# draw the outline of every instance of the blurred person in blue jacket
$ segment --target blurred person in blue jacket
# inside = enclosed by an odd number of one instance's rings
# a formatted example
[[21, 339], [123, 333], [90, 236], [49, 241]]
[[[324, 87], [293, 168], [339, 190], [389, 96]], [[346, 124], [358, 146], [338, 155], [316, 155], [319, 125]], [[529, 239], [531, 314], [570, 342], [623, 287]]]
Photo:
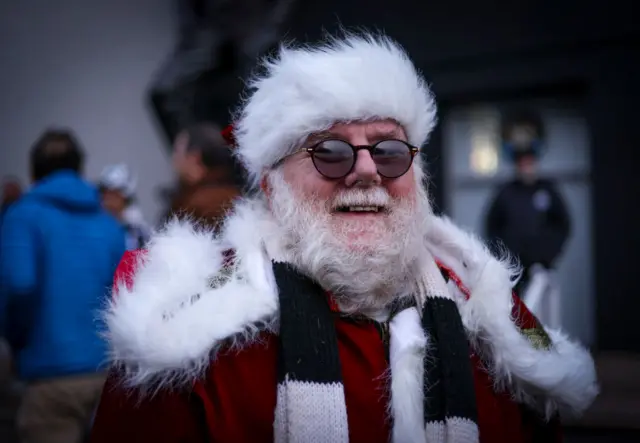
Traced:
[[96, 313], [105, 302], [117, 264], [125, 250], [125, 232], [119, 223], [102, 208], [98, 189], [82, 178], [83, 152], [71, 132], [63, 130], [48, 130], [37, 140], [31, 151], [30, 165], [34, 185], [5, 215], [0, 238], [1, 325], [15, 355], [17, 375], [28, 384], [16, 421], [22, 442], [34, 443], [81, 442], [105, 380], [101, 367], [106, 355], [106, 345], [100, 337]]

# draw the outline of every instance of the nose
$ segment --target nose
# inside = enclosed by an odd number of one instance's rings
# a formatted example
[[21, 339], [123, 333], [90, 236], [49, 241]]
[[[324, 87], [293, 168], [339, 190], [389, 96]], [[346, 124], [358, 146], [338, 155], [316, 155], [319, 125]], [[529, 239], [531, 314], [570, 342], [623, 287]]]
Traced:
[[345, 184], [350, 187], [355, 185], [368, 186], [379, 185], [381, 182], [381, 178], [377, 171], [377, 167], [369, 151], [365, 149], [359, 149], [356, 154], [356, 161], [353, 170], [345, 178]]

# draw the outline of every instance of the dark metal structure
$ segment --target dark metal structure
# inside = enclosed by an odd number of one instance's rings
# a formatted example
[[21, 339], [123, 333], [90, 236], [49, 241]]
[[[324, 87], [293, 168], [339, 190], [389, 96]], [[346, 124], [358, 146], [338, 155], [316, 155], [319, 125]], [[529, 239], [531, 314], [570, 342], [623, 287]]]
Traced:
[[[404, 0], [334, 0], [289, 2], [292, 0], [183, 0], [183, 42], [159, 74], [151, 93], [155, 109], [169, 138], [184, 121], [205, 118], [226, 123], [243, 87], [240, 79], [252, 67], [255, 56], [275, 45], [279, 35], [309, 42], [320, 39], [323, 30], [334, 31], [341, 26], [382, 29], [402, 43], [432, 84], [441, 108], [477, 100], [497, 100], [503, 98], [577, 93], [581, 96], [591, 133], [592, 150], [593, 222], [595, 228], [595, 280], [597, 299], [597, 342], [601, 349], [640, 350], [640, 328], [633, 328], [640, 306], [635, 275], [640, 238], [637, 232], [640, 221], [637, 211], [628, 211], [636, 202], [639, 177], [635, 153], [640, 145], [638, 130], [640, 89], [639, 52], [640, 32], [631, 2], [612, 0], [606, 3], [575, 0], [522, 0], [517, 2], [458, 0], [419, 2]], [[439, 209], [444, 207], [443, 153], [440, 132], [437, 128], [425, 150], [431, 176], [430, 190]]]
[[242, 80], [252, 68], [257, 58], [278, 44], [281, 27], [288, 15], [294, 0], [177, 0], [176, 4], [179, 21], [179, 43], [153, 81], [150, 96], [153, 109], [168, 139], [173, 139], [179, 129], [190, 123], [203, 120], [212, 121], [223, 127], [229, 122], [232, 109], [237, 105], [243, 86]]

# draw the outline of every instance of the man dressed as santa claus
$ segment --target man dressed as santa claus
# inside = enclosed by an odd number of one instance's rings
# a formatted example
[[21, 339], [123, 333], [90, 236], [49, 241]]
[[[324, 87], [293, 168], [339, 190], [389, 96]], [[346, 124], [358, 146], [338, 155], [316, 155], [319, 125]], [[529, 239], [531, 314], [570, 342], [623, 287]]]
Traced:
[[151, 241], [146, 251], [122, 260], [113, 299], [105, 315], [113, 365], [92, 432], [92, 442], [359, 443], [507, 443], [560, 441], [559, 425], [562, 415], [583, 412], [598, 392], [593, 362], [587, 350], [558, 331], [545, 330], [512, 293], [518, 270], [508, 259], [495, 258], [480, 241], [445, 219], [433, 215], [423, 183], [426, 173], [419, 154], [437, 120], [433, 95], [402, 48], [385, 36], [349, 35], [315, 47], [283, 47], [276, 58], [265, 60], [261, 75], [253, 79], [235, 124], [236, 151], [254, 183], [255, 194], [238, 203], [218, 236], [185, 222], [174, 222]]

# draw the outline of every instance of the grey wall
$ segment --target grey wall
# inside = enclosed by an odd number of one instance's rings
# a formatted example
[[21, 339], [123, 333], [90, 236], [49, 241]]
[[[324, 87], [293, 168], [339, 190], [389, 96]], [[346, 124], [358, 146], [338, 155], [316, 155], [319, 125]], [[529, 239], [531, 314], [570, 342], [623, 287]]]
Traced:
[[139, 175], [139, 196], [142, 209], [149, 219], [154, 220], [159, 210], [155, 189], [170, 180], [172, 175], [167, 150], [146, 103], [146, 91], [154, 73], [172, 49], [175, 41], [175, 27], [172, 0], [22, 0], [0, 2], [0, 125], [2, 132], [0, 143], [0, 177], [10, 173], [28, 181], [28, 148], [44, 128], [51, 125], [69, 126], [76, 131], [87, 152], [86, 174], [90, 178], [95, 178], [105, 164], [112, 162], [127, 162]]

